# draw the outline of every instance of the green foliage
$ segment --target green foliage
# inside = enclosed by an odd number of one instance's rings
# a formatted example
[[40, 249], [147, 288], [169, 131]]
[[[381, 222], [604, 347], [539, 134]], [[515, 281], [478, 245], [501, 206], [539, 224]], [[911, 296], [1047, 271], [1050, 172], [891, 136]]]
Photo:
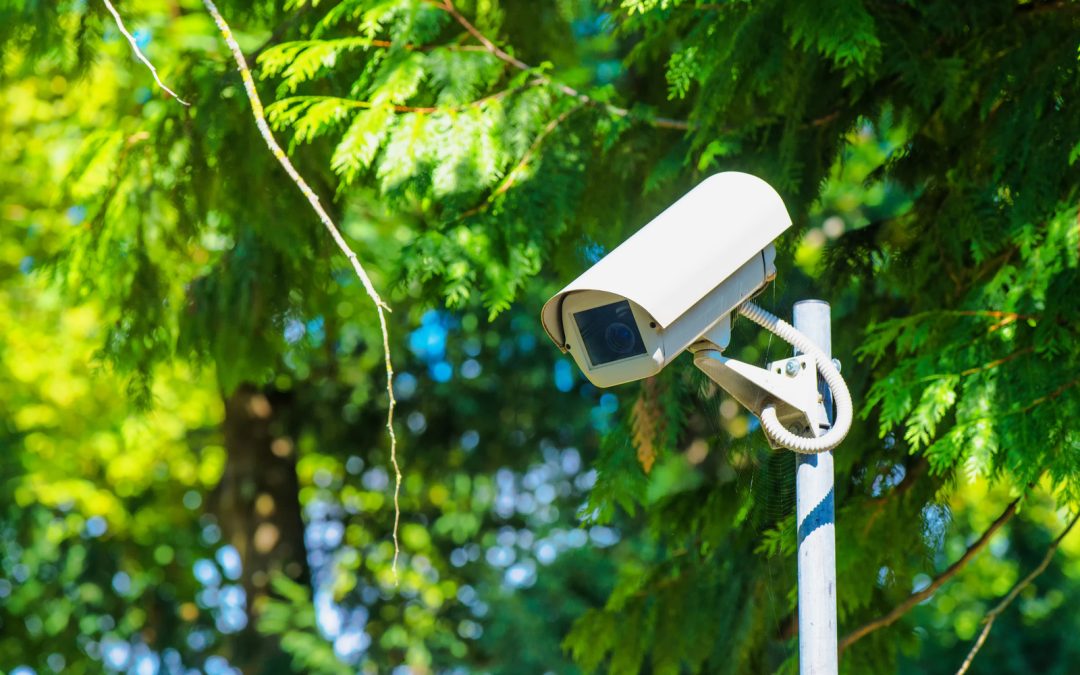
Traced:
[[873, 18], [862, 0], [851, 0], [843, 2], [832, 3], [825, 7], [809, 3], [792, 2], [783, 4], [784, 27], [793, 47], [816, 53], [832, 62], [837, 69], [848, 72], [845, 83], [851, 83], [856, 76], [871, 75], [882, 56], [881, 45]]
[[[1039, 2], [718, 2], [667, 0], [537, 3], [400, 0], [222, 2], [258, 74], [271, 125], [395, 307], [390, 335], [400, 378], [404, 468], [401, 585], [392, 582], [379, 336], [355, 280], [255, 131], [238, 78], [199, 2], [144, 0], [121, 8], [166, 79], [193, 107], [160, 96], [99, 3], [0, 2], [0, 195], [0, 222], [14, 234], [0, 245], [0, 311], [11, 328], [0, 341], [4, 466], [0, 592], [6, 589], [0, 667], [45, 666], [55, 648], [73, 673], [99, 671], [102, 643], [175, 652], [184, 664], [202, 665], [212, 652], [238, 662], [278, 644], [288, 658], [265, 667], [317, 672], [395, 668], [497, 672], [795, 672], [793, 458], [766, 449], [754, 421], [683, 362], [648, 382], [599, 393], [565, 370], [535, 322], [541, 301], [711, 171], [738, 169], [761, 175], [780, 190], [797, 226], [779, 244], [779, 280], [761, 301], [779, 311], [798, 298], [822, 296], [834, 303], [834, 349], [856, 396], [860, 422], [835, 457], [840, 633], [883, 614], [952, 563], [1017, 493], [1026, 492], [1023, 511], [958, 577], [907, 618], [862, 640], [844, 655], [845, 672], [953, 671], [990, 602], [1035, 565], [1079, 496], [1076, 291], [1080, 286], [1078, 210], [1076, 3]], [[242, 385], [260, 393], [275, 414], [265, 433], [295, 451], [295, 505], [314, 532], [330, 518], [343, 529], [337, 545], [313, 549], [311, 584], [277, 575], [253, 628], [230, 632], [188, 570], [215, 554], [214, 529], [237, 524], [212, 503], [227, 486], [221, 403]], [[1076, 537], [993, 635], [977, 668], [1044, 673], [1073, 661]], [[341, 612], [364, 612], [368, 649], [342, 657], [317, 615], [329, 597]], [[787, 350], [739, 323], [732, 355], [759, 364]], [[539, 474], [558, 490], [537, 507]], [[84, 534], [93, 517], [108, 523], [105, 535]], [[437, 327], [446, 353], [424, 351]], [[259, 587], [251, 573], [223, 585]], [[560, 551], [545, 564], [540, 541]], [[532, 585], [507, 581], [517, 568]]]
[[258, 628], [261, 632], [281, 637], [282, 648], [292, 657], [292, 667], [298, 671], [328, 675], [342, 675], [353, 671], [338, 659], [332, 647], [318, 634], [315, 613], [308, 588], [294, 582], [279, 574], [271, 582], [273, 590], [282, 597], [281, 601], [271, 600], [260, 615]]

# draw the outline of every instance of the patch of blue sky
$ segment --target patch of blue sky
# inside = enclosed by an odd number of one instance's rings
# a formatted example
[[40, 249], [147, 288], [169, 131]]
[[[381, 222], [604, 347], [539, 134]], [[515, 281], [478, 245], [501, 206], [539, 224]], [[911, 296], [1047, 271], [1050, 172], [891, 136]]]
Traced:
[[293, 318], [286, 321], [286, 323], [283, 334], [287, 343], [294, 344], [303, 338], [306, 328], [303, 322], [297, 319]]
[[216, 553], [215, 557], [226, 577], [231, 580], [236, 580], [240, 578], [242, 570], [241, 558], [236, 548], [229, 543], [219, 548]]
[[146, 48], [152, 40], [152, 34], [150, 30], [145, 28], [141, 28], [136, 30], [131, 34], [140, 49]]
[[605, 246], [591, 240], [580, 248], [580, 254], [585, 261], [591, 265], [597, 262], [607, 254]]
[[568, 359], [559, 359], [554, 363], [553, 370], [553, 375], [555, 387], [562, 392], [570, 392], [574, 386], [574, 373], [572, 365]]
[[211, 561], [207, 559], [198, 559], [193, 566], [193, 572], [197, 581], [206, 586], [218, 586], [221, 582], [221, 575], [216, 565]]
[[429, 366], [429, 375], [434, 381], [442, 383], [448, 382], [453, 376], [453, 367], [448, 361], [439, 361]]
[[409, 348], [417, 356], [429, 364], [444, 361], [446, 356], [447, 341], [449, 330], [452, 326], [452, 319], [446, 312], [431, 310], [422, 315], [420, 326], [409, 335]]
[[65, 215], [71, 225], [75, 226], [81, 224], [85, 219], [87, 211], [86, 207], [82, 205], [74, 205], [65, 210]]

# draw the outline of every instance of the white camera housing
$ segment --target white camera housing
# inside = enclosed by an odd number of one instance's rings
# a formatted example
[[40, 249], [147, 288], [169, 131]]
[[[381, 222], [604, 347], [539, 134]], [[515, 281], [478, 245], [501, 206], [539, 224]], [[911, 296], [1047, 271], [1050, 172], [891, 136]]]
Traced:
[[730, 335], [730, 312], [762, 290], [775, 276], [773, 241], [793, 224], [781, 198], [774, 189], [758, 177], [738, 172], [723, 172], [707, 178], [549, 300], [541, 310], [545, 331], [564, 353], [569, 352], [590, 382], [601, 388], [652, 376], [697, 341], [712, 349], [726, 348]]

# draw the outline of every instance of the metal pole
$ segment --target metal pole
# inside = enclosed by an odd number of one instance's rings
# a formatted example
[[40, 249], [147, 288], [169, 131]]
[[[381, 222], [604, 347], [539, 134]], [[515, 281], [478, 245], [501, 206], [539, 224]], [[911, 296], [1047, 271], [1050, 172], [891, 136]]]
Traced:
[[[796, 476], [799, 654], [800, 674], [805, 675], [835, 675], [838, 671], [837, 637], [835, 540], [834, 475], [833, 457], [831, 451], [813, 455], [797, 454]], [[795, 303], [793, 310], [793, 326], [806, 335], [831, 358], [831, 321], [829, 303], [819, 300], [806, 300]], [[832, 420], [832, 406], [828, 390], [819, 377], [819, 389], [823, 391], [826, 408]]]

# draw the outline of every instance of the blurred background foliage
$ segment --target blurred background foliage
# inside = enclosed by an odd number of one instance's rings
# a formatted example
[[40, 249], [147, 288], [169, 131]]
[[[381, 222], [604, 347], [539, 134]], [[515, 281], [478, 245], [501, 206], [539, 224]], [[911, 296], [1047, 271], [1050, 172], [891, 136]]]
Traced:
[[[794, 456], [768, 450], [754, 420], [683, 361], [644, 383], [599, 392], [549, 345], [536, 317], [548, 296], [709, 173], [736, 168], [762, 175], [782, 192], [796, 225], [779, 243], [779, 279], [758, 301], [782, 315], [797, 298], [826, 297], [834, 304], [834, 344], [862, 417], [836, 457], [840, 631], [847, 635], [928, 586], [974, 545], [979, 552], [927, 601], [844, 650], [844, 672], [955, 673], [993, 604], [1039, 564], [1077, 506], [1078, 455], [1077, 226], [1077, 4], [1072, 2], [806, 2], [390, 0], [226, 0], [220, 3], [253, 67], [274, 129], [394, 306], [390, 329], [403, 468], [400, 574], [391, 572], [393, 510], [380, 344], [375, 315], [354, 276], [261, 141], [222, 39], [198, 0], [131, 0], [118, 6], [137, 42], [190, 108], [162, 94], [98, 0], [0, 1], [0, 307], [0, 670], [11, 673], [569, 673], [796, 672]], [[1040, 577], [998, 618], [975, 672], [1075, 672], [1080, 535], [1073, 531]], [[788, 349], [739, 322], [732, 345], [735, 357], [762, 364]]]

